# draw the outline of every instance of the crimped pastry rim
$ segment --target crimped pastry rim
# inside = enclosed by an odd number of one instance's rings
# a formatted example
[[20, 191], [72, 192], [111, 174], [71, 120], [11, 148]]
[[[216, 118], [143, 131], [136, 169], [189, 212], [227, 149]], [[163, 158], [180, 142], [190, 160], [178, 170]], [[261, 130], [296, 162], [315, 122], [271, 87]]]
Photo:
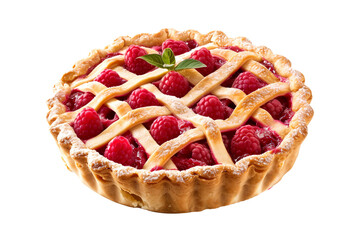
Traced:
[[[110, 172], [113, 177], [118, 180], [136, 177], [140, 181], [146, 183], [158, 183], [166, 178], [173, 183], [186, 183], [196, 177], [209, 180], [221, 177], [224, 172], [230, 173], [236, 176], [242, 174], [252, 166], [259, 171], [265, 171], [275, 159], [282, 159], [283, 162], [294, 150], [298, 149], [307, 134], [307, 126], [313, 115], [313, 110], [309, 104], [312, 98], [311, 90], [304, 85], [305, 80], [303, 75], [299, 72], [291, 68], [291, 64], [289, 60], [282, 56], [274, 54], [268, 47], [256, 47], [252, 45], [250, 41], [243, 37], [233, 38], [228, 38], [222, 31], [213, 31], [206, 34], [201, 34], [195, 30], [179, 31], [172, 29], [163, 29], [157, 33], [153, 34], [144, 33], [131, 37], [124, 36], [117, 38], [113, 43], [109, 45], [103, 50], [93, 50], [88, 57], [76, 63], [71, 71], [64, 74], [60, 81], [54, 86], [55, 96], [48, 100], [49, 111], [47, 117], [50, 126], [50, 130], [59, 143], [59, 146], [66, 150], [74, 160], [85, 163], [94, 173]], [[242, 159], [233, 166], [225, 165], [221, 165], [194, 167], [184, 171], [172, 170], [167, 170], [151, 171], [125, 166], [111, 161], [102, 156], [94, 150], [88, 149], [75, 133], [68, 123], [62, 123], [57, 117], [66, 110], [62, 103], [69, 90], [68, 83], [80, 76], [86, 73], [89, 68], [100, 61], [106, 54], [116, 52], [132, 44], [148, 46], [159, 45], [168, 38], [184, 41], [194, 39], [201, 45], [212, 42], [220, 46], [231, 45], [237, 46], [248, 51], [252, 51], [259, 54], [273, 64], [277, 72], [280, 75], [289, 79], [290, 87], [293, 97], [293, 110], [295, 114], [289, 125], [290, 130], [279, 146], [274, 150], [266, 152], [260, 155], [253, 155]], [[283, 176], [278, 176], [279, 179]]]

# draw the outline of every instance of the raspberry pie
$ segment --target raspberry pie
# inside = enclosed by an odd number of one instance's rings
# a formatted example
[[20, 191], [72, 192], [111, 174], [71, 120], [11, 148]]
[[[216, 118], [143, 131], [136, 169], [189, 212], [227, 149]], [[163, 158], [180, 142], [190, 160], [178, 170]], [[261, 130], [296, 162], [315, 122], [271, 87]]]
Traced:
[[309, 104], [312, 98], [311, 90], [304, 83], [304, 76], [291, 68], [290, 60], [274, 54], [267, 47], [255, 47], [245, 38], [229, 38], [219, 30], [204, 35], [192, 30], [180, 32], [172, 29], [164, 29], [155, 34], [140, 34], [133, 37], [120, 37], [103, 50], [93, 50], [87, 58], [76, 63], [71, 71], [67, 72], [54, 87], [55, 96], [48, 100], [49, 111], [47, 117], [51, 132], [57, 142], [63, 159], [68, 168], [75, 173], [91, 188], [100, 194], [118, 203], [160, 212], [186, 212], [218, 207], [251, 198], [276, 184], [293, 165], [301, 144], [307, 133], [307, 126], [314, 112]]

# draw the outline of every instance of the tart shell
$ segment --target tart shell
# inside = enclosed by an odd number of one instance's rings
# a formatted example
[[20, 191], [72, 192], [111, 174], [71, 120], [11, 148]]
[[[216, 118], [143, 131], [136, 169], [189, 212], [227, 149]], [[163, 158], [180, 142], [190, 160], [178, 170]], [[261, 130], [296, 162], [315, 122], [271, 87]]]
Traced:
[[[54, 86], [55, 96], [47, 101], [49, 109], [47, 117], [51, 133], [54, 137], [59, 147], [62, 158], [69, 170], [77, 174], [86, 185], [103, 196], [111, 200], [128, 206], [141, 208], [158, 212], [184, 212], [199, 211], [210, 208], [215, 208], [251, 198], [268, 189], [278, 182], [292, 167], [298, 154], [300, 146], [307, 134], [307, 127], [313, 115], [313, 111], [309, 104], [312, 98], [311, 90], [304, 85], [305, 79], [301, 73], [292, 69], [290, 61], [282, 56], [273, 54], [271, 50], [265, 47], [255, 47], [245, 38], [229, 38], [223, 33], [219, 31], [214, 31], [207, 34], [201, 34], [195, 30], [179, 31], [171, 29], [164, 29], [154, 34], [140, 34], [133, 37], [120, 37], [103, 50], [93, 50], [88, 57], [76, 63], [71, 71], [63, 75], [60, 81]], [[233, 45], [258, 54], [273, 64], [278, 74], [288, 79], [292, 95], [292, 109], [295, 113], [289, 125], [289, 131], [277, 148], [259, 155], [253, 155], [242, 159], [233, 166], [223, 165], [194, 167], [184, 171], [170, 170], [149, 171], [121, 165], [107, 159], [94, 150], [89, 149], [76, 135], [71, 126], [58, 117], [67, 110], [62, 103], [71, 90], [69, 84], [78, 77], [87, 73], [88, 69], [99, 63], [107, 54], [117, 52], [133, 44], [151, 47], [162, 43], [168, 38], [185, 41], [194, 39], [199, 45], [214, 43], [220, 46]]]

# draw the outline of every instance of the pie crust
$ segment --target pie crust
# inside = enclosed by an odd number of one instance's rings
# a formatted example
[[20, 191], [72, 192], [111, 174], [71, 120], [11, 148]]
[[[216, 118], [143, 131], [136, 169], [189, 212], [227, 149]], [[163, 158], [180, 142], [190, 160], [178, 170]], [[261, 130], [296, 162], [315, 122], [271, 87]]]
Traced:
[[[309, 104], [312, 98], [311, 90], [304, 85], [305, 79], [301, 73], [292, 69], [290, 61], [284, 57], [273, 53], [269, 48], [253, 46], [250, 41], [242, 37], [230, 38], [220, 31], [214, 31], [204, 35], [194, 30], [178, 31], [171, 29], [164, 29], [154, 34], [140, 34], [133, 37], [120, 37], [102, 50], [93, 50], [88, 57], [77, 62], [71, 71], [67, 72], [54, 87], [55, 96], [47, 101], [49, 109], [47, 117], [51, 132], [55, 139], [61, 152], [62, 158], [69, 170], [76, 173], [90, 188], [111, 200], [132, 207], [138, 207], [157, 212], [182, 212], [199, 211], [210, 208], [215, 208], [248, 199], [268, 189], [278, 182], [293, 165], [298, 154], [300, 146], [307, 134], [307, 126], [313, 115], [313, 111]], [[121, 67], [124, 61], [124, 55], [119, 55], [102, 60], [109, 54], [125, 51], [131, 44], [143, 46], [150, 54], [152, 46], [160, 45], [168, 38], [182, 41], [195, 40], [200, 46], [208, 48], [212, 54], [227, 59], [225, 65], [205, 78], [194, 69], [180, 71], [194, 86], [189, 93], [180, 99], [163, 94], [149, 82], [161, 78], [168, 70], [158, 69], [143, 75], [135, 75]], [[220, 132], [239, 127], [251, 116], [278, 133], [283, 140], [277, 148], [259, 155], [253, 155], [243, 158], [234, 165], [224, 146]], [[120, 118], [116, 124], [112, 124], [99, 135], [85, 143], [78, 138], [70, 124], [79, 111], [67, 112], [63, 102], [73, 88], [91, 92], [97, 96], [87, 105], [97, 110], [101, 105], [105, 104], [116, 112]], [[134, 136], [142, 136], [140, 141], [151, 154], [143, 169], [138, 169], [113, 162], [93, 150], [129, 129]], [[176, 138], [158, 146], [141, 123], [153, 117], [170, 114], [191, 121], [195, 127]], [[205, 137], [219, 164], [212, 166], [197, 166], [184, 171], [172, 170], [174, 166], [170, 158], [178, 151], [188, 144]], [[194, 114], [188, 107], [196, 102], [206, 93], [211, 93], [221, 98], [230, 98], [236, 105], [234, 112], [227, 120], [214, 120]], [[241, 90], [221, 87], [220, 83], [240, 67], [270, 84], [246, 96]], [[132, 110], [125, 102], [117, 101], [113, 97], [140, 86], [152, 92], [164, 106], [154, 106]], [[295, 114], [287, 126], [273, 119], [270, 114], [261, 108], [263, 104], [276, 97], [288, 93], [292, 93], [292, 110]], [[118, 87], [109, 89], [92, 81], [104, 68], [109, 68], [118, 72], [123, 78], [132, 80]], [[263, 58], [273, 64], [278, 76], [259, 63]], [[238, 53], [230, 50], [218, 48], [224, 46], [237, 46], [246, 51]], [[190, 56], [189, 52], [177, 57], [178, 61]], [[163, 166], [164, 170], [150, 171], [154, 166]], [[88, 70], [94, 68], [87, 76]], [[288, 80], [280, 82], [280, 78]]]

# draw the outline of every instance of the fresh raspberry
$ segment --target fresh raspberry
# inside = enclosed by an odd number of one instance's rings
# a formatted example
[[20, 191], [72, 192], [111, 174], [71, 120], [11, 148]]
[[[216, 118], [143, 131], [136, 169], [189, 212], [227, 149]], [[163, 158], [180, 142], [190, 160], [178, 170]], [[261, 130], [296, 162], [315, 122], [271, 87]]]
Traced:
[[84, 106], [91, 101], [94, 97], [94, 96], [92, 93], [88, 92], [85, 93], [76, 89], [73, 89], [70, 94], [64, 102], [64, 104], [66, 107], [68, 111], [74, 111]]
[[165, 94], [175, 96], [179, 98], [180, 98], [186, 95], [186, 94], [190, 89], [189, 83], [184, 76], [183, 76], [177, 72], [173, 71], [170, 71], [162, 78], [159, 87], [161, 92]]
[[74, 110], [75, 110], [79, 109], [87, 104], [95, 97], [92, 93], [88, 92], [85, 92], [85, 93], [79, 96], [75, 102], [74, 106]]
[[180, 132], [181, 135], [182, 133], [191, 129], [194, 128], [193, 124], [190, 122], [186, 120], [178, 120], [178, 125]]
[[185, 42], [190, 49], [194, 49], [194, 48], [198, 47], [198, 43], [194, 40], [190, 40]]
[[73, 126], [75, 132], [80, 139], [85, 140], [89, 139], [96, 136], [101, 133], [103, 129], [103, 125], [102, 124], [99, 116], [95, 110], [89, 107], [87, 107], [82, 110], [76, 117], [74, 121]]
[[265, 152], [270, 150], [276, 148], [281, 141], [281, 138], [275, 133], [267, 129], [265, 129], [257, 127], [253, 127], [255, 130], [255, 134], [256, 136], [259, 140], [261, 146], [262, 152]]
[[201, 73], [202, 75], [206, 76], [212, 72], [213, 72], [214, 68], [214, 60], [209, 50], [203, 47], [203, 48], [200, 49], [193, 52], [190, 57], [191, 58], [199, 61], [206, 65], [206, 67], [201, 68], [197, 68], [197, 71]]
[[238, 53], [239, 52], [245, 51], [237, 46], [223, 46], [225, 47], [221, 47], [221, 49], [226, 49], [234, 51]]
[[162, 43], [162, 50], [163, 52], [166, 48], [170, 48], [173, 51], [174, 55], [179, 55], [184, 53], [190, 51], [190, 49], [186, 43], [182, 41], [178, 41], [171, 39], [167, 39], [166, 41]]
[[105, 106], [103, 106], [98, 110], [98, 114], [104, 127], [105, 128], [106, 128], [111, 125], [111, 124], [119, 119], [119, 118], [114, 111], [109, 108]]
[[213, 56], [214, 62], [214, 70], [216, 70], [220, 68], [220, 67], [226, 63], [226, 60], [222, 58], [217, 56]]
[[171, 116], [160, 116], [155, 120], [151, 126], [150, 131], [151, 134], [155, 140], [160, 145], [169, 140], [177, 137], [180, 133], [177, 120], [175, 117]]
[[201, 161], [191, 158], [173, 157], [172, 156], [172, 160], [178, 169], [179, 170], [184, 170], [197, 166], [205, 166], [206, 164], [205, 162]]
[[218, 119], [224, 119], [225, 117], [224, 106], [221, 102], [216, 96], [212, 95], [208, 95], [204, 97], [203, 97], [197, 104], [194, 110], [197, 114], [201, 114], [200, 115], [209, 117], [215, 120]]
[[233, 88], [237, 88], [243, 91], [244, 93], [249, 94], [254, 91], [266, 85], [263, 81], [259, 80], [258, 80], [256, 76], [250, 72], [243, 72], [239, 74], [239, 75], [235, 80], [232, 86]]
[[147, 52], [139, 46], [135, 45], [131, 45], [127, 50], [125, 53], [125, 66], [127, 70], [134, 73], [139, 75], [144, 74], [148, 72], [154, 68], [151, 64], [148, 63], [144, 60], [137, 57], [147, 55]]
[[210, 151], [205, 145], [197, 143], [192, 143], [189, 148], [190, 148], [192, 158], [197, 160], [202, 161], [207, 165], [212, 165], [214, 164], [213, 160], [211, 156], [211, 152]]
[[256, 132], [256, 127], [250, 126], [251, 125], [246, 125], [241, 127], [236, 131], [234, 136], [231, 142], [231, 151], [233, 158], [236, 162], [242, 158], [251, 155], [256, 154], [260, 154], [261, 152], [261, 147], [260, 142], [256, 135], [255, 130]]
[[131, 166], [135, 163], [134, 162], [133, 150], [129, 142], [125, 137], [121, 136], [117, 136], [109, 142], [105, 150], [104, 156], [110, 160], [121, 164], [125, 166]]
[[273, 99], [262, 106], [262, 108], [269, 112], [272, 117], [277, 120], [279, 119], [284, 110], [284, 107], [280, 101], [276, 99]]
[[128, 103], [132, 109], [134, 109], [149, 106], [157, 106], [160, 104], [159, 103], [154, 94], [145, 89], [135, 89], [131, 94], [128, 99]]
[[118, 86], [123, 84], [127, 81], [126, 80], [122, 78], [114, 71], [110, 69], [106, 69], [104, 70], [93, 80], [101, 83], [104, 85], [109, 88], [110, 87]]
[[276, 74], [275, 68], [274, 68], [273, 64], [265, 59], [262, 60], [264, 61], [260, 62], [273, 73]]

